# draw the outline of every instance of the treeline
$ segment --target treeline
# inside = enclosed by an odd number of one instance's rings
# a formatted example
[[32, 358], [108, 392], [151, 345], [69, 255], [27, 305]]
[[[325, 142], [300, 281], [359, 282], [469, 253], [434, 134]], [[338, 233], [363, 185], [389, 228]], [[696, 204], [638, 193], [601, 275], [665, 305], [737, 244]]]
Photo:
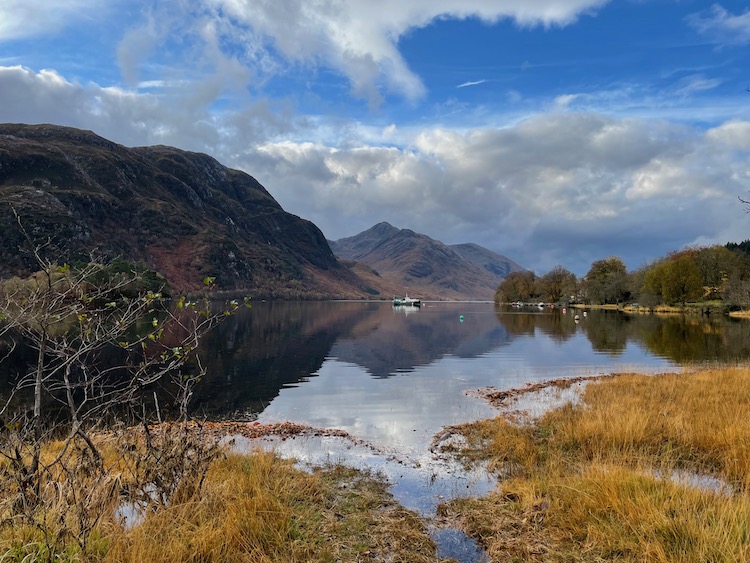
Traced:
[[494, 297], [496, 303], [531, 302], [541, 301], [556, 303], [583, 303], [597, 305], [635, 303], [650, 308], [662, 305], [684, 305], [688, 303], [720, 300], [726, 309], [736, 310], [750, 305], [750, 241], [722, 246], [694, 247], [671, 253], [629, 273], [622, 259], [614, 256], [593, 262], [587, 274], [580, 278], [559, 264], [541, 277], [529, 271], [511, 273], [499, 286]]

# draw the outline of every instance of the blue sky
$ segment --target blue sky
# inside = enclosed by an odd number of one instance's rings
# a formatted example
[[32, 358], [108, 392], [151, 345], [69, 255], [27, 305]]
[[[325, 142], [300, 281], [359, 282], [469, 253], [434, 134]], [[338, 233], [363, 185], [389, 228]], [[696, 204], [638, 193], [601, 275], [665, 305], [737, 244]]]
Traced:
[[475, 242], [541, 273], [560, 263], [582, 276], [594, 260], [617, 254], [633, 269], [681, 247], [750, 239], [750, 217], [737, 198], [750, 196], [750, 12], [744, 2], [684, 0], [142, 0], [4, 0], [0, 2], [0, 122], [57, 123], [84, 128], [128, 146], [164, 144], [206, 153], [257, 178], [286, 210], [314, 221], [331, 240], [356, 234], [383, 220], [452, 243]]

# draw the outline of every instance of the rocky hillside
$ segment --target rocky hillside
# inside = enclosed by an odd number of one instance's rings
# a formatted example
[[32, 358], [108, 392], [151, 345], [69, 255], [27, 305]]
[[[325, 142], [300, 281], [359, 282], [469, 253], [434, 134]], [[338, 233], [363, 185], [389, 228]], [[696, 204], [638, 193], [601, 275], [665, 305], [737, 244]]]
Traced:
[[497, 287], [509, 272], [523, 270], [521, 266], [505, 257], [474, 244], [449, 246], [422, 234], [406, 229], [398, 229], [387, 223], [380, 223], [355, 236], [328, 242], [337, 257], [362, 262], [374, 269], [382, 278], [402, 289], [399, 293], [408, 292], [412, 297], [446, 299], [474, 299], [491, 300]]
[[336, 259], [320, 230], [310, 222], [285, 212], [269, 193], [250, 175], [224, 167], [211, 157], [163, 146], [128, 148], [109, 141], [88, 131], [49, 125], [2, 124], [0, 134], [0, 277], [28, 274], [35, 267], [12, 210], [19, 214], [23, 227], [46, 254], [61, 262], [85, 259], [92, 255], [102, 259], [119, 258], [143, 262], [164, 275], [177, 292], [199, 288], [205, 276], [215, 276], [220, 289], [245, 292], [255, 297], [308, 298], [335, 297], [371, 297], [380, 295], [380, 289], [365, 281]]
[[464, 243], [466, 244], [450, 245], [448, 246], [460, 256], [485, 271], [498, 277], [502, 282], [509, 273], [517, 271], [525, 271], [523, 267], [506, 257], [498, 254], [478, 245], [471, 243]]

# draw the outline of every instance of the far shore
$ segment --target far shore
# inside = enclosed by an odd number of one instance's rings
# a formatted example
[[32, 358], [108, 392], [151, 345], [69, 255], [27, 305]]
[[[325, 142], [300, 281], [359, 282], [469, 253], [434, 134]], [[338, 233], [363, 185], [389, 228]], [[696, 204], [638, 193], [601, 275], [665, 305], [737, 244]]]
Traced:
[[710, 302], [706, 303], [689, 303], [682, 306], [659, 305], [653, 307], [649, 307], [631, 304], [627, 305], [619, 304], [607, 304], [603, 305], [581, 304], [577, 303], [568, 305], [569, 308], [574, 309], [603, 310], [616, 310], [631, 314], [653, 314], [674, 315], [679, 314], [702, 315], [727, 315], [731, 317], [742, 318], [750, 318], [750, 310], [742, 310], [725, 312], [722, 304], [715, 302]]

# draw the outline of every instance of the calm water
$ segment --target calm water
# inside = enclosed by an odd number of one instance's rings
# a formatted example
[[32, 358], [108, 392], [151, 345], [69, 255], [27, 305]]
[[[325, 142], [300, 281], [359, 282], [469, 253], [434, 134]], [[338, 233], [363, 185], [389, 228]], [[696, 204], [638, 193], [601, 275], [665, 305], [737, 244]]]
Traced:
[[356, 302], [272, 302], [255, 304], [219, 326], [205, 341], [204, 356], [209, 373], [198, 392], [194, 408], [212, 418], [256, 416], [264, 420], [294, 420], [320, 426], [337, 427], [378, 442], [411, 442], [425, 437], [404, 434], [404, 430], [420, 433], [435, 431], [442, 426], [489, 414], [488, 407], [464, 395], [467, 390], [491, 386], [510, 389], [535, 381], [573, 375], [631, 371], [657, 372], [692, 363], [750, 359], [750, 322], [722, 318], [631, 316], [605, 311], [590, 311], [576, 323], [573, 312], [535, 308], [495, 310], [491, 303], [427, 303], [419, 310], [394, 309], [390, 303]]

